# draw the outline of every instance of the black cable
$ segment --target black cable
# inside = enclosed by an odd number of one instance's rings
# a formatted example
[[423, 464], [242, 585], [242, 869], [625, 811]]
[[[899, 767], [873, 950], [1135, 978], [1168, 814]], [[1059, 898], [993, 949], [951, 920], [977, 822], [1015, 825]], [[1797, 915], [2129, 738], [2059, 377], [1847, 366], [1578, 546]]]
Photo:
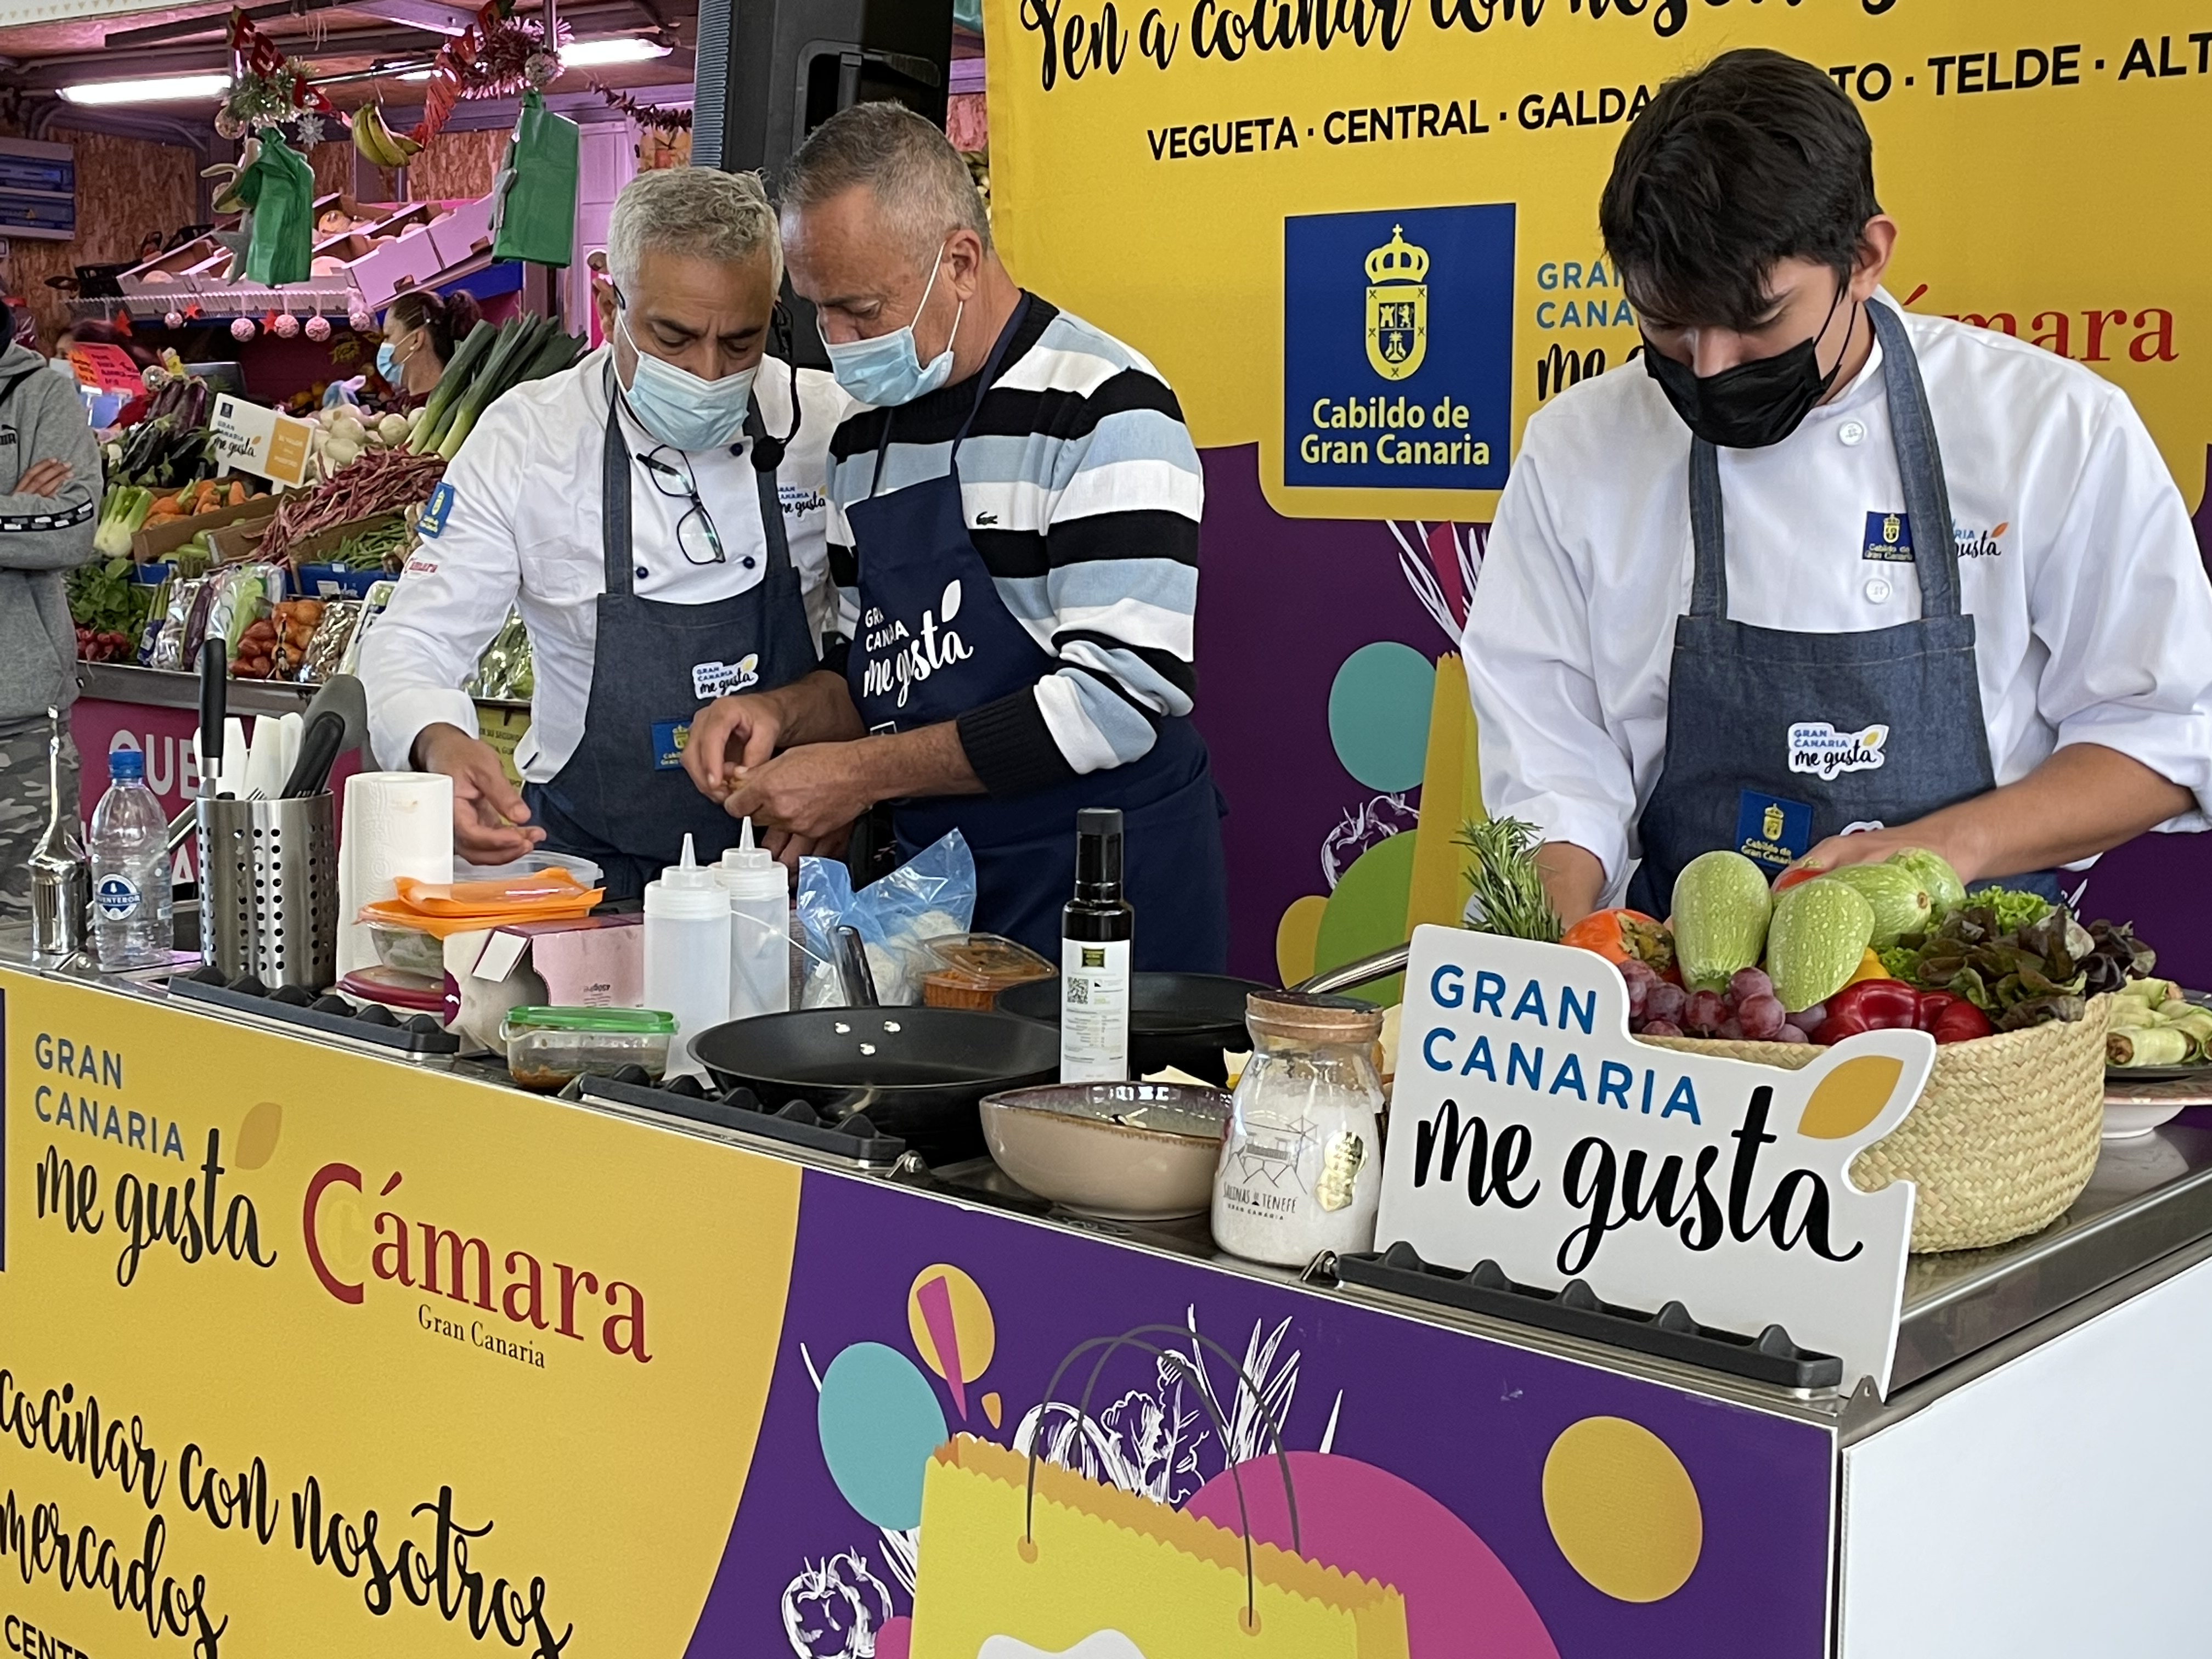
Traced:
[[[793, 413], [790, 430], [781, 437], [765, 434], [752, 447], [752, 465], [758, 472], [773, 473], [778, 470], [803, 423], [803, 412], [799, 387], [799, 367], [792, 351], [792, 324], [789, 312], [779, 299], [773, 312], [770, 327], [770, 346], [782, 356], [790, 368], [790, 399]], [[738, 454], [740, 446], [732, 446], [732, 455]]]

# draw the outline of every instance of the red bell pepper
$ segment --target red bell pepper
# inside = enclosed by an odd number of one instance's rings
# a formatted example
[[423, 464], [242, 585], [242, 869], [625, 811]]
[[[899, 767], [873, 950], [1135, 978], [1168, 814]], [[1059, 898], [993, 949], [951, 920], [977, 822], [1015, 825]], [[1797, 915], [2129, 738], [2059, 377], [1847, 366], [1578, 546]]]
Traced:
[[1928, 993], [1922, 995], [1920, 1010], [1916, 1020], [1917, 1028], [1929, 1032], [1939, 1045], [1977, 1039], [1992, 1034], [1994, 1027], [1984, 1013], [1971, 1001], [1946, 993]]
[[1828, 1046], [1870, 1030], [1912, 1029], [1915, 1025], [1920, 994], [1904, 982], [1892, 979], [1869, 979], [1848, 985], [1826, 1000], [1827, 1018], [1813, 1035], [1814, 1042]]

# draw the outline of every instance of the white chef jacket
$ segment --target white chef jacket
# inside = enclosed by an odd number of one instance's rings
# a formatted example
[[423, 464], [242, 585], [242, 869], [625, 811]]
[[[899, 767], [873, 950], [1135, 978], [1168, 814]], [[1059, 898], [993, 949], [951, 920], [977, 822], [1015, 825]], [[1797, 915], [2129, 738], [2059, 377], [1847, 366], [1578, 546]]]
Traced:
[[[475, 707], [460, 688], [514, 605], [532, 639], [535, 681], [531, 727], [516, 750], [517, 767], [526, 781], [551, 781], [580, 742], [593, 672], [598, 600], [605, 591], [601, 531], [607, 349], [602, 347], [567, 371], [513, 389], [489, 407], [444, 477], [452, 494], [435, 503], [388, 607], [364, 639], [359, 669], [368, 695], [370, 743], [382, 764], [405, 767], [421, 730], [439, 721], [476, 731]], [[675, 539], [689, 499], [665, 495], [639, 457], [670, 448], [644, 432], [625, 405], [621, 416], [632, 459], [631, 515], [635, 594], [669, 604], [707, 604], [743, 592], [763, 580], [765, 543], [750, 444], [684, 453], [726, 551], [723, 564], [692, 564]], [[827, 374], [802, 369], [798, 380], [804, 419], [777, 471], [784, 528], [817, 646], [834, 628], [836, 599], [824, 544], [826, 454], [835, 427], [856, 406]], [[791, 430], [790, 367], [769, 357], [752, 386], [767, 432], [779, 436]]]
[[[2198, 806], [2161, 829], [2203, 830], [2212, 814], [2212, 592], [2180, 493], [2126, 394], [2086, 368], [2003, 334], [1905, 312], [1885, 295], [1914, 343], [1942, 452], [1960, 562], [1962, 607], [1974, 617], [1980, 702], [1996, 783], [2016, 781], [2064, 744], [2092, 741], [2128, 755], [2196, 794]], [[1690, 434], [1640, 362], [1567, 390], [1530, 419], [1493, 525], [1462, 641], [1487, 809], [1590, 851], [1604, 864], [1609, 895], [1623, 893], [1638, 852], [1635, 827], [1662, 769], [1675, 619], [1689, 608], [1693, 558], [1686, 485]], [[1782, 443], [1759, 450], [1721, 449], [1729, 617], [1763, 628], [1813, 633], [1871, 630], [1920, 617], [1916, 566], [1867, 557], [1886, 516], [1905, 512], [1877, 345], [1862, 373]], [[1826, 719], [1813, 698], [1792, 719]]]

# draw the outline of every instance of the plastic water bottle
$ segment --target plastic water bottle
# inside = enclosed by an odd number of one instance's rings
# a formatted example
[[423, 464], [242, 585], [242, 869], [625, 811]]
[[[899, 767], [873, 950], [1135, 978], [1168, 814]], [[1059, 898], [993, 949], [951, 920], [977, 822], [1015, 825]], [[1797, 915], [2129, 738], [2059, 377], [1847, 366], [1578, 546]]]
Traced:
[[745, 819], [738, 847], [726, 850], [714, 872], [730, 900], [732, 927], [728, 1016], [732, 1020], [788, 1011], [790, 1004], [791, 961], [789, 872], [766, 849], [755, 846], [751, 820]]
[[728, 1020], [732, 920], [730, 900], [712, 867], [696, 865], [691, 836], [685, 835], [679, 864], [665, 867], [661, 879], [648, 884], [644, 891], [643, 1006], [674, 1015], [678, 1030], [665, 1067], [668, 1074], [708, 1075], [692, 1053], [692, 1043], [701, 1032]]
[[110, 786], [94, 811], [88, 848], [94, 914], [94, 949], [99, 966], [104, 972], [167, 964], [173, 947], [171, 870], [167, 846], [167, 816], [144, 781], [143, 752], [118, 748], [108, 755]]

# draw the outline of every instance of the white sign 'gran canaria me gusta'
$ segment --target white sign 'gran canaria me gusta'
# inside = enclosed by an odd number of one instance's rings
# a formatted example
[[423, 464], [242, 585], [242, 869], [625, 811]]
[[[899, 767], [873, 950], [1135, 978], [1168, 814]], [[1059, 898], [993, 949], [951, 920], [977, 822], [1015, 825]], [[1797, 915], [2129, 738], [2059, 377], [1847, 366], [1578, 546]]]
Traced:
[[1933, 1039], [1918, 1031], [1872, 1031], [1835, 1046], [1800, 1072], [1654, 1047], [1629, 1036], [1626, 986], [1611, 963], [1583, 950], [1426, 926], [1415, 931], [1409, 965], [1376, 1243], [1408, 1243], [1428, 1261], [1463, 1270], [1490, 1259], [1518, 1283], [1553, 1290], [1580, 1279], [1606, 1302], [1649, 1311], [1679, 1299], [1702, 1324], [1753, 1334], [1778, 1322], [1798, 1346], [1840, 1356], [1846, 1390], [1867, 1376], [1886, 1392], [1896, 1340], [1915, 1195], [1909, 1182], [1865, 1194], [1846, 1173], [1856, 1153], [1893, 1132], [1917, 1101], [1935, 1058]]

